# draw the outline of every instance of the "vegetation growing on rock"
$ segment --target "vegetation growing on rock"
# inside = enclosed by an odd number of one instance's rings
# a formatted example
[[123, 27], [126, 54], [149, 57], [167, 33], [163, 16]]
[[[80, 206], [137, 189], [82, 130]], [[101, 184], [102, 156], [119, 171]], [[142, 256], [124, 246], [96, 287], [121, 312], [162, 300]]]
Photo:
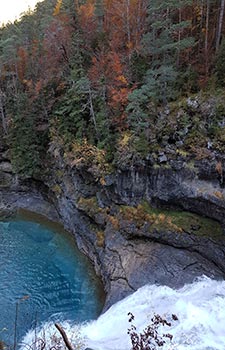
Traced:
[[83, 211], [103, 229], [96, 232], [99, 245], [103, 246], [104, 238], [104, 231], [110, 224], [111, 230], [123, 232], [134, 238], [136, 235], [150, 237], [152, 233], [174, 233], [182, 235], [184, 233], [200, 237], [213, 238], [217, 240], [224, 240], [224, 236], [222, 227], [217, 221], [202, 217], [196, 214], [186, 211], [165, 210], [154, 208], [145, 201], [136, 206], [124, 206], [124, 205], [112, 208], [108, 207], [103, 208], [99, 207], [96, 197], [89, 198], [80, 198], [78, 204], [78, 208]]
[[58, 145], [70, 165], [78, 167], [88, 166], [92, 174], [104, 183], [104, 174], [110, 170], [109, 163], [117, 167], [129, 166], [140, 163], [151, 154], [154, 160], [165, 150], [167, 159], [172, 159], [184, 154], [197, 159], [208, 158], [224, 152], [225, 136], [224, 61], [224, 2], [214, 2], [202, 1], [195, 4], [187, 0], [180, 2], [155, 0], [150, 2], [143, 0], [132, 2], [114, 0], [110, 2], [86, 0], [75, 2], [68, 0], [46, 0], [37, 4], [33, 13], [24, 13], [20, 20], [3, 26], [0, 30], [0, 87], [1, 135], [10, 150], [10, 155], [14, 169], [20, 175], [28, 177], [46, 175], [50, 145]]

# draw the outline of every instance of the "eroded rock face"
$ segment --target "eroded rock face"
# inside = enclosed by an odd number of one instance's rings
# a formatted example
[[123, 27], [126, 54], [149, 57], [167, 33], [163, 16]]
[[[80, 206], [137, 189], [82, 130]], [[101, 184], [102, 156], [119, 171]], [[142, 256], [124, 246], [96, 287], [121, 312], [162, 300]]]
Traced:
[[216, 170], [216, 162], [197, 162], [192, 170], [183, 162], [171, 162], [170, 167], [160, 167], [156, 169], [149, 164], [143, 167], [120, 170], [115, 174], [106, 176], [103, 185], [89, 175], [85, 176], [85, 171], [68, 168], [62, 162], [55, 172], [61, 171], [64, 175], [59, 181], [53, 176], [49, 182], [50, 189], [59, 184], [60, 190], [57, 194], [56, 205], [67, 229], [75, 233], [79, 248], [91, 258], [96, 270], [102, 277], [107, 294], [106, 308], [146, 283], [153, 283], [164, 284], [178, 288], [204, 274], [213, 278], [224, 278], [225, 270], [224, 257], [225, 237], [201, 237], [195, 234], [196, 227], [190, 232], [179, 233], [172, 230], [162, 230], [151, 232], [145, 230], [145, 226], [137, 227], [131, 219], [127, 228], [123, 220], [118, 219], [117, 210], [122, 205], [135, 206], [143, 200], [167, 208], [176, 208], [186, 210], [218, 220], [221, 224], [225, 224], [225, 193], [221, 179], [221, 175]]
[[159, 243], [149, 240], [135, 238], [130, 240], [125, 239], [117, 231], [117, 235], [112, 237], [106, 237], [105, 249], [105, 253], [103, 257], [103, 266], [105, 266], [104, 274], [107, 276], [106, 281], [108, 288], [108, 293], [105, 307], [107, 308], [113, 303], [142, 286], [146, 284], [151, 284], [166, 285], [175, 288], [181, 287], [186, 283], [192, 282], [195, 278], [204, 274], [209, 277], [219, 279], [224, 277], [222, 270], [216, 266], [216, 264], [203, 257], [201, 254], [183, 247], [178, 249], [168, 244]]
[[[55, 207], [51, 202], [50, 198], [46, 196], [48, 189], [43, 185], [45, 184], [37, 183], [34, 181], [20, 181], [17, 176], [13, 173], [9, 174], [7, 168], [6, 172], [0, 169], [0, 218], [9, 217], [15, 215], [18, 209], [25, 209], [45, 216], [51, 220], [56, 221], [61, 221], [57, 211]], [[7, 184], [5, 180], [5, 179], [7, 179]]]
[[113, 174], [105, 176], [104, 182], [97, 181], [86, 169], [76, 169], [64, 164], [63, 160], [58, 158], [54, 163], [51, 176], [43, 181], [22, 181], [14, 174], [10, 172], [10, 165], [0, 164], [0, 209], [8, 208], [10, 212], [21, 207], [35, 211], [45, 215], [54, 220], [63, 222], [65, 228], [74, 233], [78, 246], [92, 261], [98, 274], [102, 277], [107, 294], [105, 309], [114, 303], [147, 283], [163, 284], [177, 288], [203, 274], [213, 278], [224, 278], [225, 272], [225, 235], [215, 236], [198, 236], [198, 225], [189, 230], [180, 232], [176, 227], [153, 229], [145, 217], [140, 221], [131, 217], [126, 221], [120, 213], [121, 205], [136, 206], [143, 200], [154, 205], [169, 209], [173, 208], [187, 210], [215, 219], [224, 225], [225, 221], [225, 192], [223, 185], [224, 162], [220, 163], [220, 168], [216, 170], [217, 161], [206, 161], [196, 162], [191, 168], [183, 161], [172, 161], [168, 164], [156, 167], [149, 163], [144, 166], [120, 170]]
[[118, 231], [110, 221], [102, 220], [96, 214], [96, 219], [100, 229], [104, 230], [104, 241], [99, 243], [96, 228], [93, 231], [94, 219], [85, 215], [83, 210], [78, 210], [73, 203], [69, 199], [62, 198], [59, 202], [60, 211], [64, 221], [66, 228], [75, 233], [78, 245], [83, 252], [90, 257], [98, 274], [100, 274], [104, 283], [107, 295], [104, 311], [117, 301], [128, 295], [142, 286], [148, 283], [155, 283], [161, 285], [166, 285], [176, 288], [182, 287], [185, 283], [192, 282], [196, 277], [204, 275], [218, 279], [223, 279], [225, 272], [225, 261], [224, 257], [225, 253], [225, 240], [219, 243], [211, 238], [204, 238], [192, 236], [187, 233], [181, 238], [179, 233], [171, 232], [159, 233], [161, 232], [155, 232], [150, 235], [140, 228], [137, 232], [126, 231], [126, 225], [121, 226]]
[[[182, 208], [217, 220], [225, 224], [225, 192], [221, 176], [216, 170], [216, 162], [210, 162], [196, 163], [197, 168], [189, 169], [185, 163], [181, 164], [172, 162], [171, 167], [167, 168], [162, 167], [157, 169], [153, 167], [147, 167], [143, 169], [132, 169], [128, 171], [120, 173], [113, 177], [109, 176], [106, 180], [107, 185], [105, 191], [108, 198], [120, 204], [125, 203], [129, 205], [135, 205], [145, 198], [149, 201], [162, 206]], [[221, 172], [225, 172], [225, 169]]]

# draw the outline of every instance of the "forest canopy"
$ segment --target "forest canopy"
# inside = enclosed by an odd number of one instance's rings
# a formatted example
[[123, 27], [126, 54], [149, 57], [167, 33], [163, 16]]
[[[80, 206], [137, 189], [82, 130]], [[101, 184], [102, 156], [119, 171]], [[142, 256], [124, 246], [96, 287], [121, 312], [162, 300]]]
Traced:
[[[59, 144], [65, 154], [78, 153], [82, 149], [104, 158], [109, 162], [115, 161], [120, 153], [134, 151], [142, 156], [151, 151], [153, 142], [160, 142], [166, 134], [171, 140], [170, 127], [165, 129], [166, 120], [159, 122], [160, 111], [166, 111], [170, 104], [203, 90], [221, 89], [225, 88], [225, 26], [224, 15], [225, 0], [85, 0], [46, 0], [38, 4], [33, 12], [24, 13], [19, 21], [5, 25], [0, 30], [0, 96], [1, 134], [10, 149], [11, 159], [17, 172], [31, 176], [41, 171], [43, 162], [50, 145]], [[209, 123], [205, 132], [207, 137], [213, 137], [222, 132]]]

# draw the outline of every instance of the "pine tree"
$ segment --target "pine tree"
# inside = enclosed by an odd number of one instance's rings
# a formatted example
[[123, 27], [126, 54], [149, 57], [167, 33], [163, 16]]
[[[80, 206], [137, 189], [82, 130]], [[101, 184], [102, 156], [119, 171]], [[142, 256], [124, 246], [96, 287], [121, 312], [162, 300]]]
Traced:
[[225, 49], [225, 38], [223, 39], [217, 54], [215, 64], [215, 73], [216, 77], [217, 85], [221, 87], [225, 87]]
[[[150, 60], [150, 71], [146, 74], [153, 79], [159, 80], [159, 84], [154, 84], [159, 87], [158, 93], [160, 101], [162, 98], [165, 103], [170, 96], [168, 85], [172, 86], [176, 76], [175, 72], [178, 70], [179, 56], [182, 51], [193, 45], [194, 40], [190, 37], [181, 38], [181, 31], [184, 31], [191, 24], [187, 21], [182, 21], [180, 17], [177, 14], [181, 8], [189, 4], [189, 0], [182, 1], [182, 6], [180, 2], [180, 7], [176, 0], [167, 1], [159, 0], [153, 0], [149, 3], [148, 12], [148, 31], [143, 38], [143, 53], [148, 56]], [[163, 79], [164, 75], [166, 84], [160, 83]]]

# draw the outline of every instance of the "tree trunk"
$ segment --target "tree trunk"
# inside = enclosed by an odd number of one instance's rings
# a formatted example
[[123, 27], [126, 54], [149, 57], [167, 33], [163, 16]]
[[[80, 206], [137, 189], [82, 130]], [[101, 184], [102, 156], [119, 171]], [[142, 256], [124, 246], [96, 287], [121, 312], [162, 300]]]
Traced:
[[[177, 67], [179, 67], [180, 61], [180, 48], [181, 34], [181, 30], [179, 27], [178, 36], [178, 47], [177, 62]], [[180, 25], [182, 18], [182, 11], [180, 7], [179, 9], [179, 25]]]
[[7, 133], [7, 126], [6, 117], [4, 111], [4, 96], [2, 91], [0, 91], [0, 110], [2, 122], [2, 126], [4, 134], [6, 135]]
[[93, 122], [97, 138], [98, 138], [98, 134], [97, 125], [94, 109], [92, 96], [92, 92], [90, 86], [88, 91], [89, 95], [89, 104], [90, 114], [93, 120]]
[[129, 53], [128, 54], [129, 65], [130, 65], [131, 57], [130, 47], [131, 41], [130, 23], [130, 0], [127, 0], [126, 3], [126, 23], [127, 39]]
[[222, 30], [223, 21], [224, 13], [225, 4], [225, 0], [221, 0], [220, 11], [219, 15], [218, 28], [216, 40], [216, 52], [218, 51], [220, 43]]
[[209, 68], [208, 59], [209, 54], [208, 51], [208, 42], [209, 26], [209, 14], [210, 4], [210, 0], [207, 0], [206, 9], [206, 16], [205, 33], [205, 50], [204, 48], [205, 54], [205, 74], [207, 77]]

